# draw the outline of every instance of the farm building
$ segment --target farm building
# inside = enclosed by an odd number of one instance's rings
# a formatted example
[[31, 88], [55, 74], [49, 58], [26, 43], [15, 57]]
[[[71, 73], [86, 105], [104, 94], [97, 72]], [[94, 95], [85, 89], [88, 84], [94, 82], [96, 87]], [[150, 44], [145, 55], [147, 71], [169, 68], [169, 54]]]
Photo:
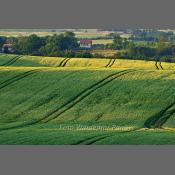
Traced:
[[2, 52], [7, 53], [13, 53], [14, 51], [12, 44], [4, 44], [2, 47]]
[[80, 40], [79, 45], [80, 43], [80, 48], [82, 48], [91, 49], [92, 45], [92, 40], [86, 39], [82, 40]]

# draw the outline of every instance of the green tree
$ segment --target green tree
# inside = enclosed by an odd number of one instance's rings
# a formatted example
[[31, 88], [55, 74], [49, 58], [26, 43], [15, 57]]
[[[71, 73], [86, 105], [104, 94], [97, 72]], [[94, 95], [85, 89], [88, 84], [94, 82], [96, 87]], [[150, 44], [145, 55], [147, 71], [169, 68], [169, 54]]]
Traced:
[[0, 50], [1, 48], [6, 41], [6, 37], [0, 36]]
[[16, 42], [14, 46], [15, 50], [19, 53], [26, 54], [34, 55], [38, 55], [38, 51], [41, 47], [43, 44], [43, 40], [42, 42], [41, 38], [36, 35], [31, 35], [28, 37], [20, 37], [17, 42]]

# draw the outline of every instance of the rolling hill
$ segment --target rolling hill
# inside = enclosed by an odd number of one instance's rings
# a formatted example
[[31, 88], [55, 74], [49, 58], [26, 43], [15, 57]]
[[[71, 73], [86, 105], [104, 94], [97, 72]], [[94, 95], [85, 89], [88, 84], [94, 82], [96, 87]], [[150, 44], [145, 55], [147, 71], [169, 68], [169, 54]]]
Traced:
[[175, 63], [161, 63], [161, 64], [149, 61], [144, 61], [113, 59], [77, 58], [57, 58], [29, 56], [7, 55], [1, 54], [0, 59], [0, 144], [100, 144], [174, 144], [175, 110], [175, 69]]

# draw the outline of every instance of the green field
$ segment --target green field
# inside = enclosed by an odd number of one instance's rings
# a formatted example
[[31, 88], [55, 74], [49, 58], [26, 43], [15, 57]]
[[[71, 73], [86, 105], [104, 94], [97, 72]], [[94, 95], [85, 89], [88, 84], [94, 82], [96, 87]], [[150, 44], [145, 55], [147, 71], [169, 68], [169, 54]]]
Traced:
[[175, 144], [174, 136], [175, 132], [175, 63], [161, 63], [163, 71], [159, 65], [159, 71], [156, 67], [154, 62], [116, 59], [74, 58], [63, 58], [27, 56], [5, 55], [1, 54], [0, 59], [0, 144], [88, 144], [86, 145], [95, 144]]

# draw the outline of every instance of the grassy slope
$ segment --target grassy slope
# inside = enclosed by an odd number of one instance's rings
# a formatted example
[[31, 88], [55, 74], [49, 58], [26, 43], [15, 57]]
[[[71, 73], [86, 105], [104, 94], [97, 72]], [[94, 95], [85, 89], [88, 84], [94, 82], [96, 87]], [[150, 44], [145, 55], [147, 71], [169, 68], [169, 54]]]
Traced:
[[89, 145], [94, 144], [101, 144], [99, 145], [108, 144], [110, 145], [115, 144], [121, 144], [123, 145], [128, 144], [128, 145], [132, 144], [136, 145], [155, 144], [159, 144], [163, 145], [170, 144], [175, 144], [174, 136], [174, 132], [168, 131], [157, 130], [153, 131], [137, 131], [125, 132], [103, 131], [84, 131], [70, 130], [72, 131], [66, 130], [58, 130], [59, 126], [57, 125], [51, 125], [46, 124], [42, 125], [38, 125], [34, 127], [28, 127], [28, 128], [12, 130], [0, 132], [0, 143], [3, 144], [25, 144], [29, 145], [33, 144], [48, 145], [52, 144], [53, 145], [68, 145], [74, 145], [81, 144], [85, 145], [85, 144]]
[[[172, 70], [156, 71], [153, 62], [117, 60], [116, 69], [104, 68], [99, 68], [104, 66], [108, 60], [79, 59], [79, 65], [75, 58], [66, 64], [67, 68], [37, 67], [38, 66], [59, 64], [61, 58], [46, 58], [36, 57], [35, 62], [33, 57], [23, 57], [17, 61], [10, 67], [0, 67], [0, 102], [1, 106], [0, 115], [0, 129], [15, 126], [16, 126], [40, 119], [48, 116], [52, 118], [51, 112], [57, 110], [53, 115], [55, 119], [50, 121], [46, 124], [42, 124], [44, 120], [33, 126], [10, 130], [0, 132], [0, 143], [5, 144], [153, 144], [171, 144], [175, 142], [172, 138], [174, 133], [162, 131], [136, 131], [121, 133], [117, 130], [115, 131], [111, 129], [114, 126], [127, 130], [140, 128], [144, 127], [144, 123], [147, 119], [163, 109], [170, 104], [174, 102], [175, 97], [174, 93], [175, 83], [175, 72]], [[85, 94], [89, 92], [87, 88], [93, 85], [111, 74], [119, 72], [132, 66], [135, 68], [141, 68], [134, 72], [123, 75], [104, 85], [96, 89], [92, 88], [92, 90], [86, 97], [79, 95], [83, 98], [76, 103], [76, 99], [71, 101], [78, 94], [85, 90]], [[105, 131], [100, 130], [94, 131], [93, 130], [80, 132], [75, 129], [71, 131], [59, 129], [63, 125], [68, 127], [77, 126], [78, 123], [84, 126], [108, 126], [109, 128]], [[174, 127], [174, 116], [172, 115], [163, 126], [170, 127]], [[59, 115], [60, 107], [67, 102], [69, 102], [68, 105], [74, 105], [70, 108], [65, 106], [66, 111]], [[38, 68], [41, 72], [28, 73], [23, 77], [24, 73]], [[85, 64], [86, 61], [94, 64], [93, 66]], [[168, 68], [172, 65], [165, 63]], [[24, 58], [29, 62], [22, 62]], [[0, 64], [3, 58], [0, 55]], [[42, 63], [43, 59], [48, 63]], [[19, 77], [16, 82], [15, 76]], [[32, 67], [21, 67], [24, 66], [34, 66]], [[18, 64], [19, 68], [14, 66]]]

